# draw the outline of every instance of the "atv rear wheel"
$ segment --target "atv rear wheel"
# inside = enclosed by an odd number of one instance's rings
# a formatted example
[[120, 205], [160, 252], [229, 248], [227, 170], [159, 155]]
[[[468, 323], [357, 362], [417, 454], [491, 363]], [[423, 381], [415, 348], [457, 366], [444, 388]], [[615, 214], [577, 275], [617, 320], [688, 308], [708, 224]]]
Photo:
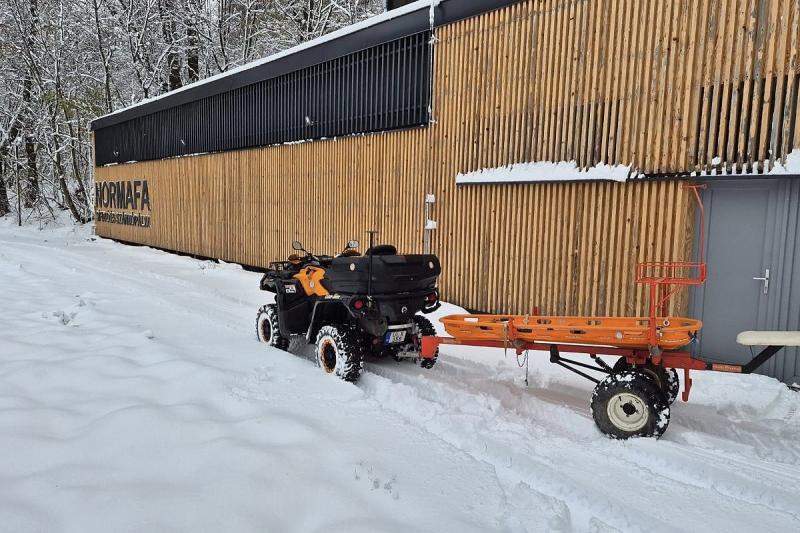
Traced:
[[597, 385], [592, 396], [591, 409], [596, 424], [602, 433], [614, 439], [625, 439], [633, 437], [661, 437], [669, 424], [670, 412], [669, 405], [665, 396], [656, 384], [651, 376], [639, 370], [627, 370], [609, 376]]
[[285, 351], [288, 349], [290, 341], [281, 335], [278, 323], [277, 304], [269, 304], [263, 306], [257, 314], [256, 327], [257, 338], [268, 345]]
[[[421, 349], [422, 337], [436, 335], [436, 331], [432, 323], [425, 317], [419, 315], [415, 315], [412, 317], [414, 324], [413, 332], [418, 348]], [[439, 349], [437, 345], [433, 358], [419, 358], [419, 363], [422, 368], [431, 369], [436, 363], [439, 353]]]
[[362, 370], [364, 353], [363, 348], [364, 342], [360, 333], [355, 327], [346, 325], [324, 326], [319, 330], [316, 340], [316, 359], [319, 366], [328, 374], [336, 375], [345, 381], [355, 383], [358, 379]]

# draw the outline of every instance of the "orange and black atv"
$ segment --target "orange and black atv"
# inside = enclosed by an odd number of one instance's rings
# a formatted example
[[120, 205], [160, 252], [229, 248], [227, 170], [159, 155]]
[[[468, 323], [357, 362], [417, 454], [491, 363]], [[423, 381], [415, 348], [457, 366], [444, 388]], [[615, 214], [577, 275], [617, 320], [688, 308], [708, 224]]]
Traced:
[[287, 350], [292, 336], [304, 336], [305, 342], [316, 345], [316, 360], [326, 373], [335, 375], [346, 381], [355, 382], [359, 377], [365, 356], [373, 355], [416, 360], [426, 369], [435, 365], [436, 358], [420, 358], [421, 338], [436, 334], [431, 322], [417, 313], [429, 313], [439, 308], [440, 304], [436, 282], [441, 269], [438, 257], [428, 254], [398, 255], [395, 246], [383, 245], [371, 247], [362, 255], [357, 252], [358, 241], [350, 241], [344, 251], [335, 257], [315, 255], [305, 250], [299, 241], [292, 244], [293, 249], [305, 255], [294, 253], [287, 260], [272, 263], [261, 281], [261, 289], [275, 294], [275, 304], [264, 305], [258, 312], [256, 327], [259, 339], [274, 347]]

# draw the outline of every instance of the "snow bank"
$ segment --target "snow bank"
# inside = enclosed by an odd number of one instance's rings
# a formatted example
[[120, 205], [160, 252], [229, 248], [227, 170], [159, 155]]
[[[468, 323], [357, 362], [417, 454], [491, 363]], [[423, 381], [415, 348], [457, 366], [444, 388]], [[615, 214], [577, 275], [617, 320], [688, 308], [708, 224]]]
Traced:
[[778, 161], [776, 161], [774, 166], [769, 173], [772, 175], [782, 175], [789, 174], [800, 175], [800, 148], [794, 150], [789, 154], [787, 156], [786, 163], [782, 164]]
[[442, 302], [440, 308], [434, 312], [427, 315], [426, 316], [434, 325], [438, 336], [449, 336], [445, 330], [444, 325], [438, 320], [443, 317], [454, 314], [464, 314], [468, 313], [466, 310], [460, 307], [446, 302]]
[[580, 169], [575, 161], [561, 161], [557, 162], [543, 161], [536, 162], [518, 163], [501, 167], [484, 169], [467, 173], [459, 173], [456, 177], [456, 184], [497, 183], [554, 182], [589, 181], [608, 181], [625, 182], [631, 177], [631, 167], [622, 165], [609, 165], [601, 163], [587, 169]]

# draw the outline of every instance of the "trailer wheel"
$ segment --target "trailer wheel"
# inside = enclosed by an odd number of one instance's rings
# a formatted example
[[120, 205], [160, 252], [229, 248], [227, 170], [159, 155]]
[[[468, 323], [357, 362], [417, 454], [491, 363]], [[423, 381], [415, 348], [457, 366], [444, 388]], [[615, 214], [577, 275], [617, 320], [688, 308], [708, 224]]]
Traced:
[[359, 378], [363, 365], [364, 352], [363, 347], [364, 343], [358, 330], [354, 327], [346, 325], [324, 326], [319, 330], [316, 340], [316, 359], [319, 366], [328, 374], [332, 374], [348, 382], [355, 383]]
[[673, 368], [666, 368], [649, 362], [645, 365], [630, 365], [625, 358], [621, 357], [615, 364], [612, 369], [613, 373], [617, 373], [634, 369], [642, 371], [651, 377], [665, 395], [669, 404], [672, 405], [678, 396], [680, 388], [680, 380], [677, 370]]
[[[422, 337], [429, 336], [435, 336], [436, 332], [435, 328], [431, 322], [426, 318], [419, 315], [415, 315], [412, 317], [414, 324], [413, 332], [420, 347], [421, 347]], [[438, 345], [433, 358], [419, 358], [419, 363], [422, 368], [426, 369], [430, 369], [435, 365], [438, 358], [439, 352]]]
[[624, 357], [620, 357], [612, 367], [612, 372], [616, 374], [630, 369], [632, 366]]
[[638, 370], [630, 370], [611, 375], [598, 384], [592, 396], [591, 405], [592, 415], [600, 431], [612, 439], [625, 439], [633, 437], [661, 437], [669, 424], [670, 410], [665, 396], [653, 382], [651, 377]]
[[286, 351], [290, 343], [289, 339], [281, 335], [278, 324], [277, 304], [269, 304], [263, 306], [257, 314], [256, 327], [257, 338], [270, 346]]

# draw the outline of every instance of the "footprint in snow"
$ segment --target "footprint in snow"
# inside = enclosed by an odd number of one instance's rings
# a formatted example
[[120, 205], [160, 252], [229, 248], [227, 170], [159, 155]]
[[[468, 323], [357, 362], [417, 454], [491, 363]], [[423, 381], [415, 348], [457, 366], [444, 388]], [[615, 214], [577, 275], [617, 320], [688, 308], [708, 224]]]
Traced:
[[242, 380], [238, 386], [231, 388], [231, 392], [232, 396], [240, 400], [250, 400], [267, 401], [271, 398], [267, 393], [264, 385], [273, 381], [272, 366], [266, 366], [255, 369], [247, 378]]
[[51, 313], [45, 312], [41, 315], [43, 319], [54, 318], [58, 320], [61, 324], [67, 326], [73, 321], [77, 314], [77, 312], [73, 312], [69, 313], [62, 310], [58, 310]]
[[354, 479], [358, 481], [364, 477], [369, 484], [372, 491], [377, 490], [382, 488], [392, 499], [397, 500], [399, 499], [399, 492], [395, 485], [397, 481], [396, 475], [392, 475], [389, 480], [382, 484], [382, 480], [374, 471], [373, 466], [363, 461], [361, 461], [354, 467]]

